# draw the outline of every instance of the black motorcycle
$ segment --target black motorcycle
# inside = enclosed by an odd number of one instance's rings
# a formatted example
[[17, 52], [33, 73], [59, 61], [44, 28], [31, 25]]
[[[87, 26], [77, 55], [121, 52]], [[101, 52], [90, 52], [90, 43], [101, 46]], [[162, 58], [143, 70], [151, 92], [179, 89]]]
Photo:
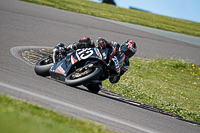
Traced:
[[[62, 50], [59, 50], [59, 54], [56, 57], [53, 62], [53, 58], [50, 54], [38, 62], [35, 67], [35, 73], [41, 76], [50, 76], [55, 79], [58, 80], [64, 81], [67, 85], [72, 86], [76, 86], [90, 84], [97, 84], [107, 79], [111, 76], [119, 75], [121, 67], [122, 67], [125, 57], [124, 53], [120, 52], [118, 48], [116, 47], [113, 49], [100, 49], [97, 47], [93, 48], [86, 48], [80, 49], [73, 51], [67, 53]], [[94, 93], [98, 93], [100, 89], [90, 87], [89, 90]]]

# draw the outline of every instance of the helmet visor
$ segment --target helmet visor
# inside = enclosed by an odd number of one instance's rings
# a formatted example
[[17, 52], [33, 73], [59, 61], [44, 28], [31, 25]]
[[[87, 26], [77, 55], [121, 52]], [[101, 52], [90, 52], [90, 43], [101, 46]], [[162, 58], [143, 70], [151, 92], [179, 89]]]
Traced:
[[133, 52], [129, 49], [128, 48], [125, 44], [122, 44], [121, 48], [124, 53], [126, 56], [126, 57], [131, 58], [134, 54], [134, 52]]
[[124, 51], [124, 54], [129, 58], [131, 58], [134, 54], [131, 50], [127, 49], [128, 50]]

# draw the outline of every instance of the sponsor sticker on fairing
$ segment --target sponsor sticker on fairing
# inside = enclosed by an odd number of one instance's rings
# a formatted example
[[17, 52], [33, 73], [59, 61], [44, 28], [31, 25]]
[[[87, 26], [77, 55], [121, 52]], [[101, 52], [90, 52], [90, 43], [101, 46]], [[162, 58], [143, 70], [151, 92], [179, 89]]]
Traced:
[[66, 73], [64, 72], [66, 71], [62, 68], [62, 64], [63, 64], [62, 62], [57, 68], [55, 71], [55, 72], [62, 74]]
[[99, 50], [100, 49], [94, 48], [95, 51], [98, 56], [102, 59], [102, 56]]

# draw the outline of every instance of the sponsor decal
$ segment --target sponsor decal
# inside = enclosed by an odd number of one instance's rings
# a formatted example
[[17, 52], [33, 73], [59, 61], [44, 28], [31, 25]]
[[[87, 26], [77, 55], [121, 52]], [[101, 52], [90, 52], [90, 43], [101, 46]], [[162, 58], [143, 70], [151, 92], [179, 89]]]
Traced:
[[106, 56], [106, 53], [104, 51], [103, 56]]
[[62, 74], [66, 73], [65, 72], [65, 71], [62, 67], [62, 65], [63, 63], [59, 65], [55, 71], [56, 72]]
[[74, 74], [73, 78], [77, 78], [82, 76], [88, 73], [90, 71], [88, 70], [85, 71], [81, 73], [75, 73], [75, 76]]
[[116, 69], [120, 68], [119, 67], [119, 62], [116, 56], [115, 55], [112, 59], [112, 60], [115, 64]]
[[95, 48], [94, 49], [95, 51], [98, 56], [102, 59], [101, 53], [100, 53], [99, 49]]
[[77, 61], [73, 56], [72, 54], [71, 56], [71, 60], [72, 64], [76, 63]]

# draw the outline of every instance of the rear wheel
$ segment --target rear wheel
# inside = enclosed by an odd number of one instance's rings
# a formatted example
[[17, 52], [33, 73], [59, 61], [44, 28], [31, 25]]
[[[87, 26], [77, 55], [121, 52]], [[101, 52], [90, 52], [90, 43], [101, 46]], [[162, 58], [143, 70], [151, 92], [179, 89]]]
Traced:
[[49, 76], [50, 75], [49, 71], [53, 64], [52, 62], [52, 58], [50, 57], [46, 57], [42, 59], [43, 60], [38, 61], [34, 69], [36, 74], [42, 76]]
[[96, 93], [97, 94], [100, 90], [102, 87], [102, 83], [90, 83], [83, 85], [88, 88], [87, 89], [93, 93]]
[[93, 80], [97, 79], [101, 74], [101, 70], [102, 69], [98, 68], [85, 69], [85, 71], [83, 68], [79, 68], [79, 69], [73, 72], [65, 78], [65, 83], [70, 86], [75, 86], [82, 85], [88, 83]]

